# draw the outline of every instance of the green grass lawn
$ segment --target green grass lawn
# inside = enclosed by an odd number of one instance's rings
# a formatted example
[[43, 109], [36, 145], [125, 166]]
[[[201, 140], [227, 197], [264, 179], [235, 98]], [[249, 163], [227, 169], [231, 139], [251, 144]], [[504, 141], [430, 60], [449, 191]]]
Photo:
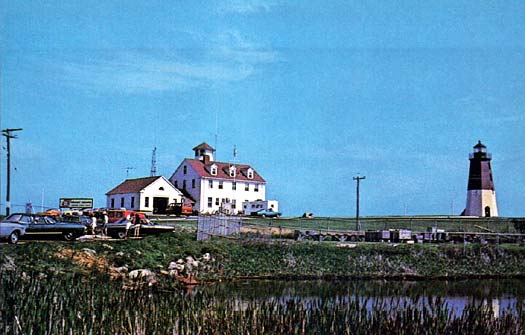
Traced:
[[[360, 219], [363, 230], [403, 229], [407, 229], [417, 232], [426, 232], [428, 228], [435, 227], [451, 232], [486, 232], [517, 233], [514, 224], [511, 219], [505, 218], [476, 218], [454, 217], [365, 217]], [[310, 219], [302, 218], [278, 218], [280, 219], [247, 218], [243, 221], [247, 224], [251, 224], [265, 226], [279, 226], [284, 228], [301, 229], [326, 230], [356, 230], [356, 222], [355, 218], [341, 218], [319, 217]]]
[[[360, 218], [362, 230], [408, 229], [417, 232], [426, 232], [428, 228], [436, 227], [444, 230], [448, 232], [484, 232], [507, 233], [520, 233], [516, 228], [515, 220], [525, 221], [521, 218], [504, 218], [500, 217], [488, 218], [449, 216], [390, 216], [374, 217], [373, 216]], [[343, 218], [345, 217], [315, 217], [310, 219], [298, 217], [286, 218], [268, 218], [244, 217], [243, 222], [247, 225], [252, 225], [264, 227], [278, 227], [303, 230], [356, 230], [356, 221], [355, 217]], [[163, 223], [169, 222], [177, 226], [191, 228], [196, 228], [197, 224], [197, 219], [189, 220], [180, 220], [165, 221], [171, 218], [163, 218]]]

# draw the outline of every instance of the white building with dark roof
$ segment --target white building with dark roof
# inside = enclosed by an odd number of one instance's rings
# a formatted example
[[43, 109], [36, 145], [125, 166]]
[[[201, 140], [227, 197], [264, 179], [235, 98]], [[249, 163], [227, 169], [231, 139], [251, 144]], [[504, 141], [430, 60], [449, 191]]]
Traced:
[[223, 205], [231, 206], [232, 211], [235, 213], [242, 211], [242, 203], [246, 201], [266, 200], [266, 182], [257, 172], [254, 168], [249, 165], [232, 163], [218, 162], [214, 160], [215, 149], [210, 146], [205, 142], [193, 148], [196, 156], [192, 159], [184, 159], [169, 179], [172, 184], [195, 202], [194, 209], [202, 213], [213, 213], [219, 210]]
[[112, 209], [125, 208], [130, 210], [151, 212], [154, 213], [164, 213], [169, 203], [180, 203], [184, 195], [175, 188], [173, 184], [163, 176], [148, 177], [135, 179], [128, 179], [106, 193], [107, 199], [107, 207]]

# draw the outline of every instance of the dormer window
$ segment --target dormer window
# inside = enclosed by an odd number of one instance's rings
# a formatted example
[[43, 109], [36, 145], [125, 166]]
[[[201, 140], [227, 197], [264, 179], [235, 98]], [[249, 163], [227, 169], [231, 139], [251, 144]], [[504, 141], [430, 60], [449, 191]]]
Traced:
[[210, 171], [211, 175], [212, 175], [216, 176], [217, 174], [217, 172], [218, 168], [216, 164], [214, 164], [210, 167]]
[[250, 167], [247, 171], [247, 176], [249, 179], [253, 179], [254, 175], [254, 170], [251, 168]]
[[231, 177], [235, 177], [236, 175], [236, 168], [235, 166], [231, 166], [229, 169], [229, 176]]

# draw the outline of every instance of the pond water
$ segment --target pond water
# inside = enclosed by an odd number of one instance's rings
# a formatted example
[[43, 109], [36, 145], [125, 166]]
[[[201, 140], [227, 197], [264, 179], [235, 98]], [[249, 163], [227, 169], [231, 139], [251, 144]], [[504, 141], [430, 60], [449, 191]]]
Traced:
[[198, 288], [197, 291], [203, 291], [213, 296], [229, 298], [241, 302], [254, 300], [259, 301], [284, 302], [294, 299], [304, 304], [315, 304], [324, 299], [337, 299], [341, 301], [357, 299], [371, 307], [375, 301], [380, 300], [388, 307], [392, 304], [411, 304], [415, 302], [427, 304], [430, 300], [435, 302], [437, 298], [450, 309], [454, 315], [460, 315], [468, 304], [483, 305], [491, 307], [496, 317], [506, 310], [517, 311], [525, 307], [525, 280], [515, 279], [498, 280], [494, 279], [485, 280], [423, 281], [396, 281], [374, 280], [332, 281], [304, 281], [248, 280], [225, 283], [221, 283], [207, 287]]
[[[385, 334], [427, 334], [429, 328], [439, 327], [439, 333], [458, 334], [521, 334], [525, 324], [525, 280], [414, 281], [278, 281], [246, 280], [195, 287], [185, 290], [165, 290], [152, 287], [144, 289], [124, 289], [121, 282], [108, 282], [103, 278], [88, 280], [83, 276], [30, 278], [23, 280], [14, 276], [0, 276], [0, 333], [9, 333], [16, 328], [20, 334], [199, 334], [360, 334], [366, 335]], [[479, 326], [474, 331], [472, 325]]]

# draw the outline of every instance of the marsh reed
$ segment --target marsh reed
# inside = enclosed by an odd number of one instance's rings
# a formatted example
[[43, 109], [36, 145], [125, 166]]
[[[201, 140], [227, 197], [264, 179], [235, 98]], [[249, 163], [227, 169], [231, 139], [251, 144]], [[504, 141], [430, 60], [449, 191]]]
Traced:
[[455, 313], [439, 298], [417, 297], [410, 301], [397, 298], [364, 299], [345, 296], [335, 296], [327, 298], [306, 298], [290, 296], [273, 299], [241, 299], [208, 293], [204, 290], [161, 291], [153, 289], [123, 290], [122, 283], [95, 277], [91, 279], [74, 275], [49, 277], [28, 276], [23, 279], [16, 274], [0, 274], [0, 334], [51, 334], [55, 335], [92, 334], [181, 334], [361, 334], [523, 334], [525, 321], [523, 305], [511, 310], [500, 311], [499, 316], [495, 316], [491, 308], [481, 304], [468, 304], [459, 315]]

